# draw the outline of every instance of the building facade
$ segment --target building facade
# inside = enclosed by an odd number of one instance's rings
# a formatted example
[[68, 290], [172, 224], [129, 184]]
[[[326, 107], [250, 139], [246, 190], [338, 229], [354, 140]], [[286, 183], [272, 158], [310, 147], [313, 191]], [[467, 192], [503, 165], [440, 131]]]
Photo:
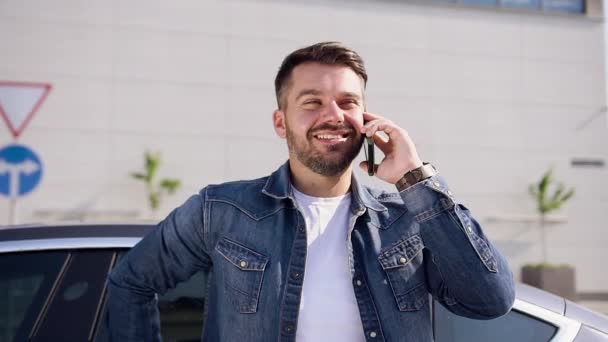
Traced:
[[[286, 143], [275, 136], [270, 119], [275, 106], [273, 79], [283, 56], [295, 49], [318, 41], [339, 40], [359, 51], [365, 60], [370, 78], [367, 90], [368, 110], [390, 118], [410, 131], [423, 159], [433, 162], [450, 183], [457, 197], [468, 206], [508, 257], [517, 276], [521, 265], [541, 260], [534, 202], [527, 190], [551, 166], [560, 180], [576, 189], [576, 195], [558, 215], [548, 231], [549, 262], [575, 265], [579, 292], [608, 292], [608, 273], [600, 271], [608, 255], [608, 174], [605, 167], [572, 166], [573, 158], [603, 162], [608, 158], [608, 127], [602, 114], [606, 107], [604, 22], [601, 1], [561, 2], [525, 1], [369, 1], [323, 0], [297, 2], [282, 0], [248, 1], [90, 1], [86, 2], [5, 0], [0, 3], [0, 80], [46, 82], [53, 85], [52, 91], [17, 141], [37, 151], [44, 164], [44, 175], [39, 187], [16, 204], [19, 222], [87, 216], [110, 219], [147, 216], [144, 187], [128, 175], [142, 168], [145, 149], [162, 152], [161, 176], [178, 177], [185, 184], [178, 193], [162, 202], [160, 217], [206, 184], [267, 175], [287, 158]], [[8, 129], [0, 126], [0, 147], [15, 142]], [[8, 200], [0, 198], [0, 224], [7, 224]], [[361, 174], [366, 182], [388, 186]]]

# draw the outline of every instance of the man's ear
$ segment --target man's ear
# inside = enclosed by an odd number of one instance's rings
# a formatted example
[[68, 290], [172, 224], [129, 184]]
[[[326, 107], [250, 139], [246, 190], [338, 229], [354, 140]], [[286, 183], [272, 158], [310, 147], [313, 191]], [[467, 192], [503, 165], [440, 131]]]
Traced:
[[283, 138], [284, 140], [286, 137], [286, 130], [285, 115], [284, 111], [278, 109], [273, 112], [273, 124], [275, 131], [279, 137]]

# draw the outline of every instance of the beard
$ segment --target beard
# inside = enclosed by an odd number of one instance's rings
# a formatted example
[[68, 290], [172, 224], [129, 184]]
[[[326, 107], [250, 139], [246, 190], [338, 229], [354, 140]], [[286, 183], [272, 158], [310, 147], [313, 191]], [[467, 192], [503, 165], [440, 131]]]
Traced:
[[[364, 137], [352, 128], [343, 124], [338, 125], [326, 123], [308, 131], [305, 138], [297, 137], [286, 122], [286, 135], [289, 151], [305, 166], [314, 172], [324, 176], [336, 176], [344, 172], [351, 164], [358, 154], [362, 146]], [[315, 132], [321, 130], [348, 130], [348, 139], [344, 142], [327, 146], [327, 151], [322, 151], [315, 147], [314, 140], [316, 139], [314, 136]]]

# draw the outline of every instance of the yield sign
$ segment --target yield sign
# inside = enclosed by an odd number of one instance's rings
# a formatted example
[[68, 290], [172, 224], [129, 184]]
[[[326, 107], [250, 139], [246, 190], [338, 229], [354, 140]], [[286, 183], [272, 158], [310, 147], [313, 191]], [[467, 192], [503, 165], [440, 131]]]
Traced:
[[0, 81], [0, 114], [6, 123], [14, 138], [17, 138], [23, 131], [33, 116], [43, 103], [51, 89], [51, 85], [44, 83], [21, 82], [9, 81]]

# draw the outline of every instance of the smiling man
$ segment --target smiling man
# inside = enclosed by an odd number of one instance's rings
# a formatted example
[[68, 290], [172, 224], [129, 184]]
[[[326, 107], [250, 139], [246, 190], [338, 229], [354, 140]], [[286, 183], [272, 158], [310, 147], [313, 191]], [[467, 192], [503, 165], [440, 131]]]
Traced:
[[[364, 95], [367, 77], [363, 61], [356, 52], [338, 43], [326, 42], [303, 48], [287, 55], [274, 79], [278, 108], [273, 114], [274, 128], [278, 136], [287, 141], [289, 160], [269, 177], [207, 186], [175, 210], [126, 255], [109, 277], [109, 321], [113, 341], [152, 341], [161, 339], [155, 293], [163, 293], [200, 270], [210, 274], [203, 341], [433, 341], [429, 296], [456, 314], [477, 319], [489, 319], [508, 313], [515, 299], [512, 275], [504, 258], [487, 238], [467, 208], [460, 204], [432, 165], [422, 162], [407, 131], [382, 116], [366, 111]], [[353, 172], [353, 161], [361, 148], [364, 136], [372, 137], [386, 157], [377, 165], [375, 177], [395, 185], [396, 191], [387, 193], [359, 184]], [[367, 170], [366, 161], [358, 165]]]

